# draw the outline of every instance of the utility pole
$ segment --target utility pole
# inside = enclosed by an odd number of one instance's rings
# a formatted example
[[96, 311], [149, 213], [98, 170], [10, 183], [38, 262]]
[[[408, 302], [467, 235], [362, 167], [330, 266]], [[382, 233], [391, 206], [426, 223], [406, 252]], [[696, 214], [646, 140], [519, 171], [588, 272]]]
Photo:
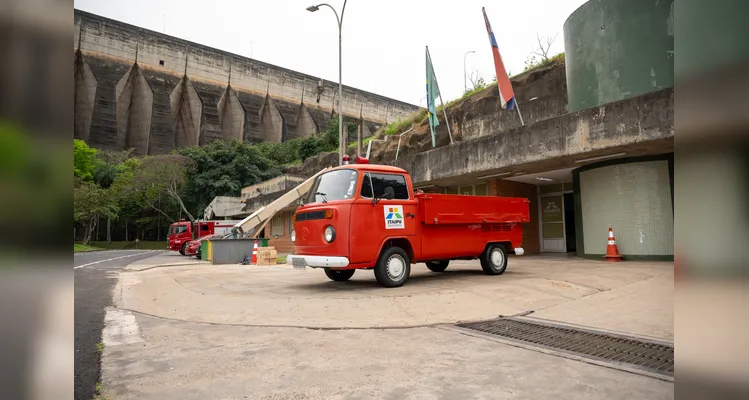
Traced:
[[343, 125], [344, 123], [342, 103], [342, 23], [347, 0], [344, 1], [340, 17], [335, 9], [330, 4], [324, 3], [307, 7], [307, 11], [313, 12], [318, 11], [321, 6], [329, 7], [335, 14], [339, 30], [339, 84], [338, 107], [339, 137], [339, 165], [343, 165], [344, 142]]

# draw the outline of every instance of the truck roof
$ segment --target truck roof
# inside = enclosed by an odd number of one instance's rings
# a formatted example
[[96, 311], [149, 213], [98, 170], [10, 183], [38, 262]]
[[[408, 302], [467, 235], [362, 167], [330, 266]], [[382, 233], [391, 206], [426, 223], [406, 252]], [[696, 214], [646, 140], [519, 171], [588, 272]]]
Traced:
[[355, 164], [350, 164], [338, 166], [331, 169], [332, 170], [352, 169], [356, 170], [373, 171], [384, 172], [399, 173], [403, 173], [408, 174], [408, 172], [401, 168], [387, 165], [373, 164]]

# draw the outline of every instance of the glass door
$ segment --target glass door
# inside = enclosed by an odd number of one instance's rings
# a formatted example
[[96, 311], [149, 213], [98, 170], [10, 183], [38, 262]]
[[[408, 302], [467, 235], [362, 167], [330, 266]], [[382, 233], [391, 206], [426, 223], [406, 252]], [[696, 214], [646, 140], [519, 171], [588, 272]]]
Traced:
[[566, 252], [565, 224], [564, 217], [564, 207], [563, 196], [561, 195], [547, 195], [540, 197], [540, 207], [542, 230], [542, 252]]

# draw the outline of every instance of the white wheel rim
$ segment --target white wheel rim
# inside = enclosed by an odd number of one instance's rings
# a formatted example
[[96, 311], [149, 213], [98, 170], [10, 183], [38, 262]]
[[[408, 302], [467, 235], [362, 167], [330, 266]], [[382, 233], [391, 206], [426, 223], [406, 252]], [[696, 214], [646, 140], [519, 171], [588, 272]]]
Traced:
[[400, 280], [405, 273], [405, 264], [403, 260], [400, 256], [394, 255], [389, 258], [387, 263], [386, 270], [389, 277], [394, 280]]
[[499, 268], [503, 265], [504, 257], [500, 249], [494, 249], [491, 254], [491, 259], [492, 263], [495, 267]]

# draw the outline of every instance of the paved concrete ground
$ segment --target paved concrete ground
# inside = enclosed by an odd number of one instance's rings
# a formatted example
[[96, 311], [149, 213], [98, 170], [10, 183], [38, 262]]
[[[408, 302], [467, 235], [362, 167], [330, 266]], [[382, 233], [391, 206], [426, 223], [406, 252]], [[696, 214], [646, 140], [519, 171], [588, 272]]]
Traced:
[[105, 351], [104, 372], [106, 388], [117, 399], [452, 399], [673, 399], [673, 383], [523, 349], [436, 328], [341, 330], [327, 331], [296, 328], [265, 328], [209, 325], [189, 322], [166, 322], [156, 318], [137, 316], [143, 341], [108, 347]]
[[453, 262], [444, 273], [433, 273], [422, 264], [413, 265], [411, 280], [402, 288], [386, 289], [377, 284], [371, 271], [357, 271], [350, 282], [330, 282], [321, 269], [296, 270], [288, 266], [261, 267], [236, 265], [220, 266], [202, 264], [165, 268], [153, 268], [147, 264], [174, 262], [164, 257], [140, 262], [137, 271], [124, 271], [114, 300], [120, 308], [176, 320], [245, 325], [316, 327], [403, 327], [488, 319], [533, 311], [533, 316], [669, 340], [673, 339], [673, 263], [610, 263], [554, 257], [516, 257], [511, 259], [507, 272], [499, 276], [487, 276], [481, 270], [477, 261]]
[[[168, 264], [185, 258], [161, 256], [139, 262], [124, 271], [114, 292], [116, 308], [109, 309], [104, 338], [103, 375], [107, 395], [115, 399], [429, 399], [581, 398], [588, 399], [673, 398], [673, 383], [506, 345], [435, 326], [406, 328], [402, 327], [488, 318], [533, 310], [533, 316], [669, 340], [673, 339], [673, 263], [630, 263], [608, 264], [586, 260], [539, 257], [512, 258], [507, 272], [501, 276], [485, 276], [476, 262], [457, 262], [441, 275], [430, 272], [422, 265], [414, 265], [411, 282], [399, 289], [379, 288], [371, 272], [358, 271], [351, 282], [330, 283], [321, 270], [296, 271], [289, 266], [268, 267], [192, 265], [152, 268], [156, 264]], [[279, 325], [344, 328], [329, 330], [283, 327]]]
[[75, 372], [74, 385], [74, 399], [88, 400], [94, 397], [96, 385], [100, 378], [100, 350], [96, 345], [102, 341], [101, 337], [104, 324], [105, 308], [112, 305], [112, 290], [117, 280], [117, 273], [122, 267], [135, 260], [149, 257], [157, 253], [152, 251], [136, 250], [118, 250], [114, 251], [101, 251], [81, 253], [75, 253], [74, 257], [75, 281], [74, 313], [75, 350], [74, 367]]

